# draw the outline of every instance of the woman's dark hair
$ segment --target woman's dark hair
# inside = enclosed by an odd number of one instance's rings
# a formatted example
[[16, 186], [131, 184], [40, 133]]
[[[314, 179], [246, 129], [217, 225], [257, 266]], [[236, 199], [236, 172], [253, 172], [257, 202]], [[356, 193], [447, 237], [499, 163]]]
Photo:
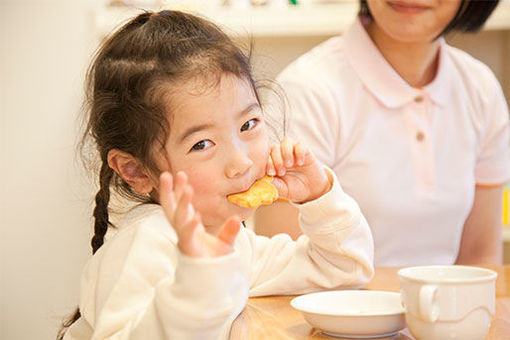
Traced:
[[[112, 226], [109, 216], [110, 187], [123, 196], [141, 203], [151, 202], [150, 196], [139, 195], [108, 166], [107, 157], [110, 150], [117, 149], [130, 154], [137, 159], [148, 169], [158, 174], [153, 158], [154, 145], [159, 145], [161, 151], [170, 131], [168, 105], [172, 91], [184, 82], [200, 77], [201, 85], [212, 86], [218, 84], [223, 74], [230, 74], [249, 81], [258, 99], [257, 89], [252, 77], [250, 58], [224, 33], [213, 23], [193, 15], [177, 11], [164, 11], [157, 13], [145, 12], [133, 18], [106, 40], [98, 51], [87, 73], [85, 107], [87, 114], [87, 124], [80, 144], [83, 152], [86, 144], [92, 142], [100, 159], [99, 190], [95, 197], [94, 220], [94, 234], [91, 241], [93, 254], [102, 246], [108, 226]], [[57, 339], [62, 339], [66, 329], [81, 316], [77, 309], [70, 318], [65, 321]]]
[[[469, 32], [476, 32], [481, 29], [495, 8], [496, 8], [500, 0], [462, 0], [456, 14], [452, 20], [440, 34], [439, 37], [452, 31]], [[360, 0], [360, 6], [359, 15], [373, 18], [367, 4], [367, 0]]]

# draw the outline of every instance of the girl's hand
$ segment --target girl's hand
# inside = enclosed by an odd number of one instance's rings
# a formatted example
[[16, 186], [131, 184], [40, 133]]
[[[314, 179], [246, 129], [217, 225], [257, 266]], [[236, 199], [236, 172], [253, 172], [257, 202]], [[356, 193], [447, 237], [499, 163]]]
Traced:
[[167, 172], [163, 172], [160, 177], [160, 203], [168, 220], [178, 235], [178, 249], [185, 255], [192, 257], [216, 257], [228, 254], [233, 251], [233, 244], [238, 232], [240, 228], [240, 220], [235, 216], [228, 219], [220, 229], [216, 236], [207, 233], [201, 221], [199, 213], [195, 211], [191, 203], [193, 192], [192, 188], [188, 183], [187, 175], [182, 171], [177, 173], [174, 186], [172, 175]]
[[288, 138], [284, 138], [279, 145], [274, 145], [271, 149], [266, 171], [268, 175], [274, 176], [273, 183], [278, 190], [280, 197], [296, 203], [304, 203], [315, 199], [321, 196], [329, 190], [332, 184], [330, 179], [323, 167], [317, 160], [313, 154], [301, 143], [293, 144]]

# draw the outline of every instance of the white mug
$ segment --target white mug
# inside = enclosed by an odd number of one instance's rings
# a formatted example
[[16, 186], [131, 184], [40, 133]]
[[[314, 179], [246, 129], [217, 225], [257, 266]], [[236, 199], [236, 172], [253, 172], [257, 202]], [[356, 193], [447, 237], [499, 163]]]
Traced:
[[415, 338], [421, 340], [446, 340], [450, 339], [475, 340], [484, 339], [489, 329], [492, 316], [495, 312], [495, 282], [498, 274], [492, 270], [476, 267], [453, 265], [434, 265], [432, 266], [424, 266], [410, 267], [399, 270], [401, 298], [405, 311], [408, 328]]

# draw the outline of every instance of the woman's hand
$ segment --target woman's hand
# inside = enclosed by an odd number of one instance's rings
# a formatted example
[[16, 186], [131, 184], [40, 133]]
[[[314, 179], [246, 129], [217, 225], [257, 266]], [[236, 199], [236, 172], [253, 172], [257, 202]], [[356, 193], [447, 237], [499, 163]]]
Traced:
[[330, 179], [323, 167], [317, 160], [313, 154], [301, 143], [293, 144], [288, 138], [284, 138], [279, 145], [272, 146], [268, 162], [266, 171], [268, 175], [274, 176], [273, 183], [278, 190], [280, 197], [296, 203], [305, 203], [321, 196], [329, 190], [332, 184]]
[[178, 235], [178, 249], [185, 255], [192, 257], [216, 257], [228, 254], [233, 251], [233, 244], [240, 228], [240, 220], [235, 216], [228, 219], [220, 229], [216, 236], [207, 233], [201, 221], [199, 213], [195, 211], [191, 203], [193, 192], [192, 188], [188, 183], [187, 175], [181, 171], [177, 173], [174, 186], [172, 175], [167, 172], [163, 172], [160, 177], [160, 203], [168, 220]]

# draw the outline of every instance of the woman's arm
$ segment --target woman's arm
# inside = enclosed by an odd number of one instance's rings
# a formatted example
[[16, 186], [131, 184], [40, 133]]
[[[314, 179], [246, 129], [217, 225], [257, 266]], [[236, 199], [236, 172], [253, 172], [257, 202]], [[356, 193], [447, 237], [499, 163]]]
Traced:
[[464, 226], [459, 253], [455, 264], [483, 264], [498, 265], [502, 263], [502, 223], [501, 219], [502, 213], [502, 199], [503, 185], [495, 187], [487, 187], [477, 186], [476, 188], [473, 206]]

